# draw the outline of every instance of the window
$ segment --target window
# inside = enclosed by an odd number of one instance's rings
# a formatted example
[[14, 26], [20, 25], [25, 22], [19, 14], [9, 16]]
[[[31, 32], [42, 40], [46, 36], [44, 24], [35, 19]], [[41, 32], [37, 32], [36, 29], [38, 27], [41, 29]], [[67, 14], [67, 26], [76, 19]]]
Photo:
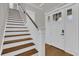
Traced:
[[53, 15], [53, 19], [54, 21], [58, 21], [61, 16], [61, 12], [58, 13], [54, 14]]
[[67, 12], [67, 16], [68, 20], [73, 20], [72, 9], [68, 9]]
[[72, 9], [68, 9], [67, 12], [68, 17], [70, 15], [72, 15]]
[[56, 14], [53, 15], [53, 20], [56, 21], [57, 19], [56, 18]]
[[60, 19], [61, 16], [61, 12], [58, 13]]

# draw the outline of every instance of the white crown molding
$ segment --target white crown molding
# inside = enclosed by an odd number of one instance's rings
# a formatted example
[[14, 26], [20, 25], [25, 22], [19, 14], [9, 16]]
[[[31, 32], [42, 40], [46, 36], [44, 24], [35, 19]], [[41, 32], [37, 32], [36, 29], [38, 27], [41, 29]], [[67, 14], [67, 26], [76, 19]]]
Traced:
[[52, 9], [47, 12], [45, 12], [45, 15], [48, 15], [52, 13], [57, 10], [62, 9], [70, 5], [76, 4], [74, 3], [68, 3], [66, 4], [61, 7], [61, 5], [57, 6], [56, 8]]

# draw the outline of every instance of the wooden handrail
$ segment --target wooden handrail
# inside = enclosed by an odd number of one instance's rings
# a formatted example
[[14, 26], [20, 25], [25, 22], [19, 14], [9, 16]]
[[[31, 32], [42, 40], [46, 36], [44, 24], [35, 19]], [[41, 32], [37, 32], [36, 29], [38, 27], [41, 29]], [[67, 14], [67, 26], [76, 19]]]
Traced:
[[39, 29], [37, 25], [30, 16], [25, 10], [24, 12], [24, 9], [20, 6], [22, 9], [24, 14], [26, 14], [34, 25], [39, 31]]
[[36, 24], [27, 12], [24, 11], [24, 12], [29, 18], [37, 29], [39, 30], [38, 26]]

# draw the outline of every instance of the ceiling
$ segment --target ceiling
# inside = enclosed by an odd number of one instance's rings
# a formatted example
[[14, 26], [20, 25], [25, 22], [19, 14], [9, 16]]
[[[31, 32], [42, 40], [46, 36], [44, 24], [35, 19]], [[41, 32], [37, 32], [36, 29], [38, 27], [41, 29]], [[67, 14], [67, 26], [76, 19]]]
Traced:
[[57, 8], [66, 4], [67, 3], [30, 3], [30, 5], [37, 8], [46, 12], [47, 12], [53, 9]]
[[40, 7], [40, 5], [43, 3], [31, 3], [34, 5]]

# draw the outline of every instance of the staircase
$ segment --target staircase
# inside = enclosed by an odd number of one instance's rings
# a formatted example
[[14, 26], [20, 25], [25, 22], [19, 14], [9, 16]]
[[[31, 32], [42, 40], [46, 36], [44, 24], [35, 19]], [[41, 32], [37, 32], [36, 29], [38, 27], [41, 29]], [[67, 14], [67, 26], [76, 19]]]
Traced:
[[5, 33], [3, 46], [2, 53], [3, 56], [31, 56], [35, 55], [33, 56], [37, 55], [38, 52], [36, 48], [32, 37], [31, 38], [31, 34], [28, 25], [27, 28], [24, 24], [24, 20], [22, 19], [21, 18], [19, 13], [18, 10], [12, 9], [10, 9], [9, 14], [8, 20], [7, 20], [6, 24]]

